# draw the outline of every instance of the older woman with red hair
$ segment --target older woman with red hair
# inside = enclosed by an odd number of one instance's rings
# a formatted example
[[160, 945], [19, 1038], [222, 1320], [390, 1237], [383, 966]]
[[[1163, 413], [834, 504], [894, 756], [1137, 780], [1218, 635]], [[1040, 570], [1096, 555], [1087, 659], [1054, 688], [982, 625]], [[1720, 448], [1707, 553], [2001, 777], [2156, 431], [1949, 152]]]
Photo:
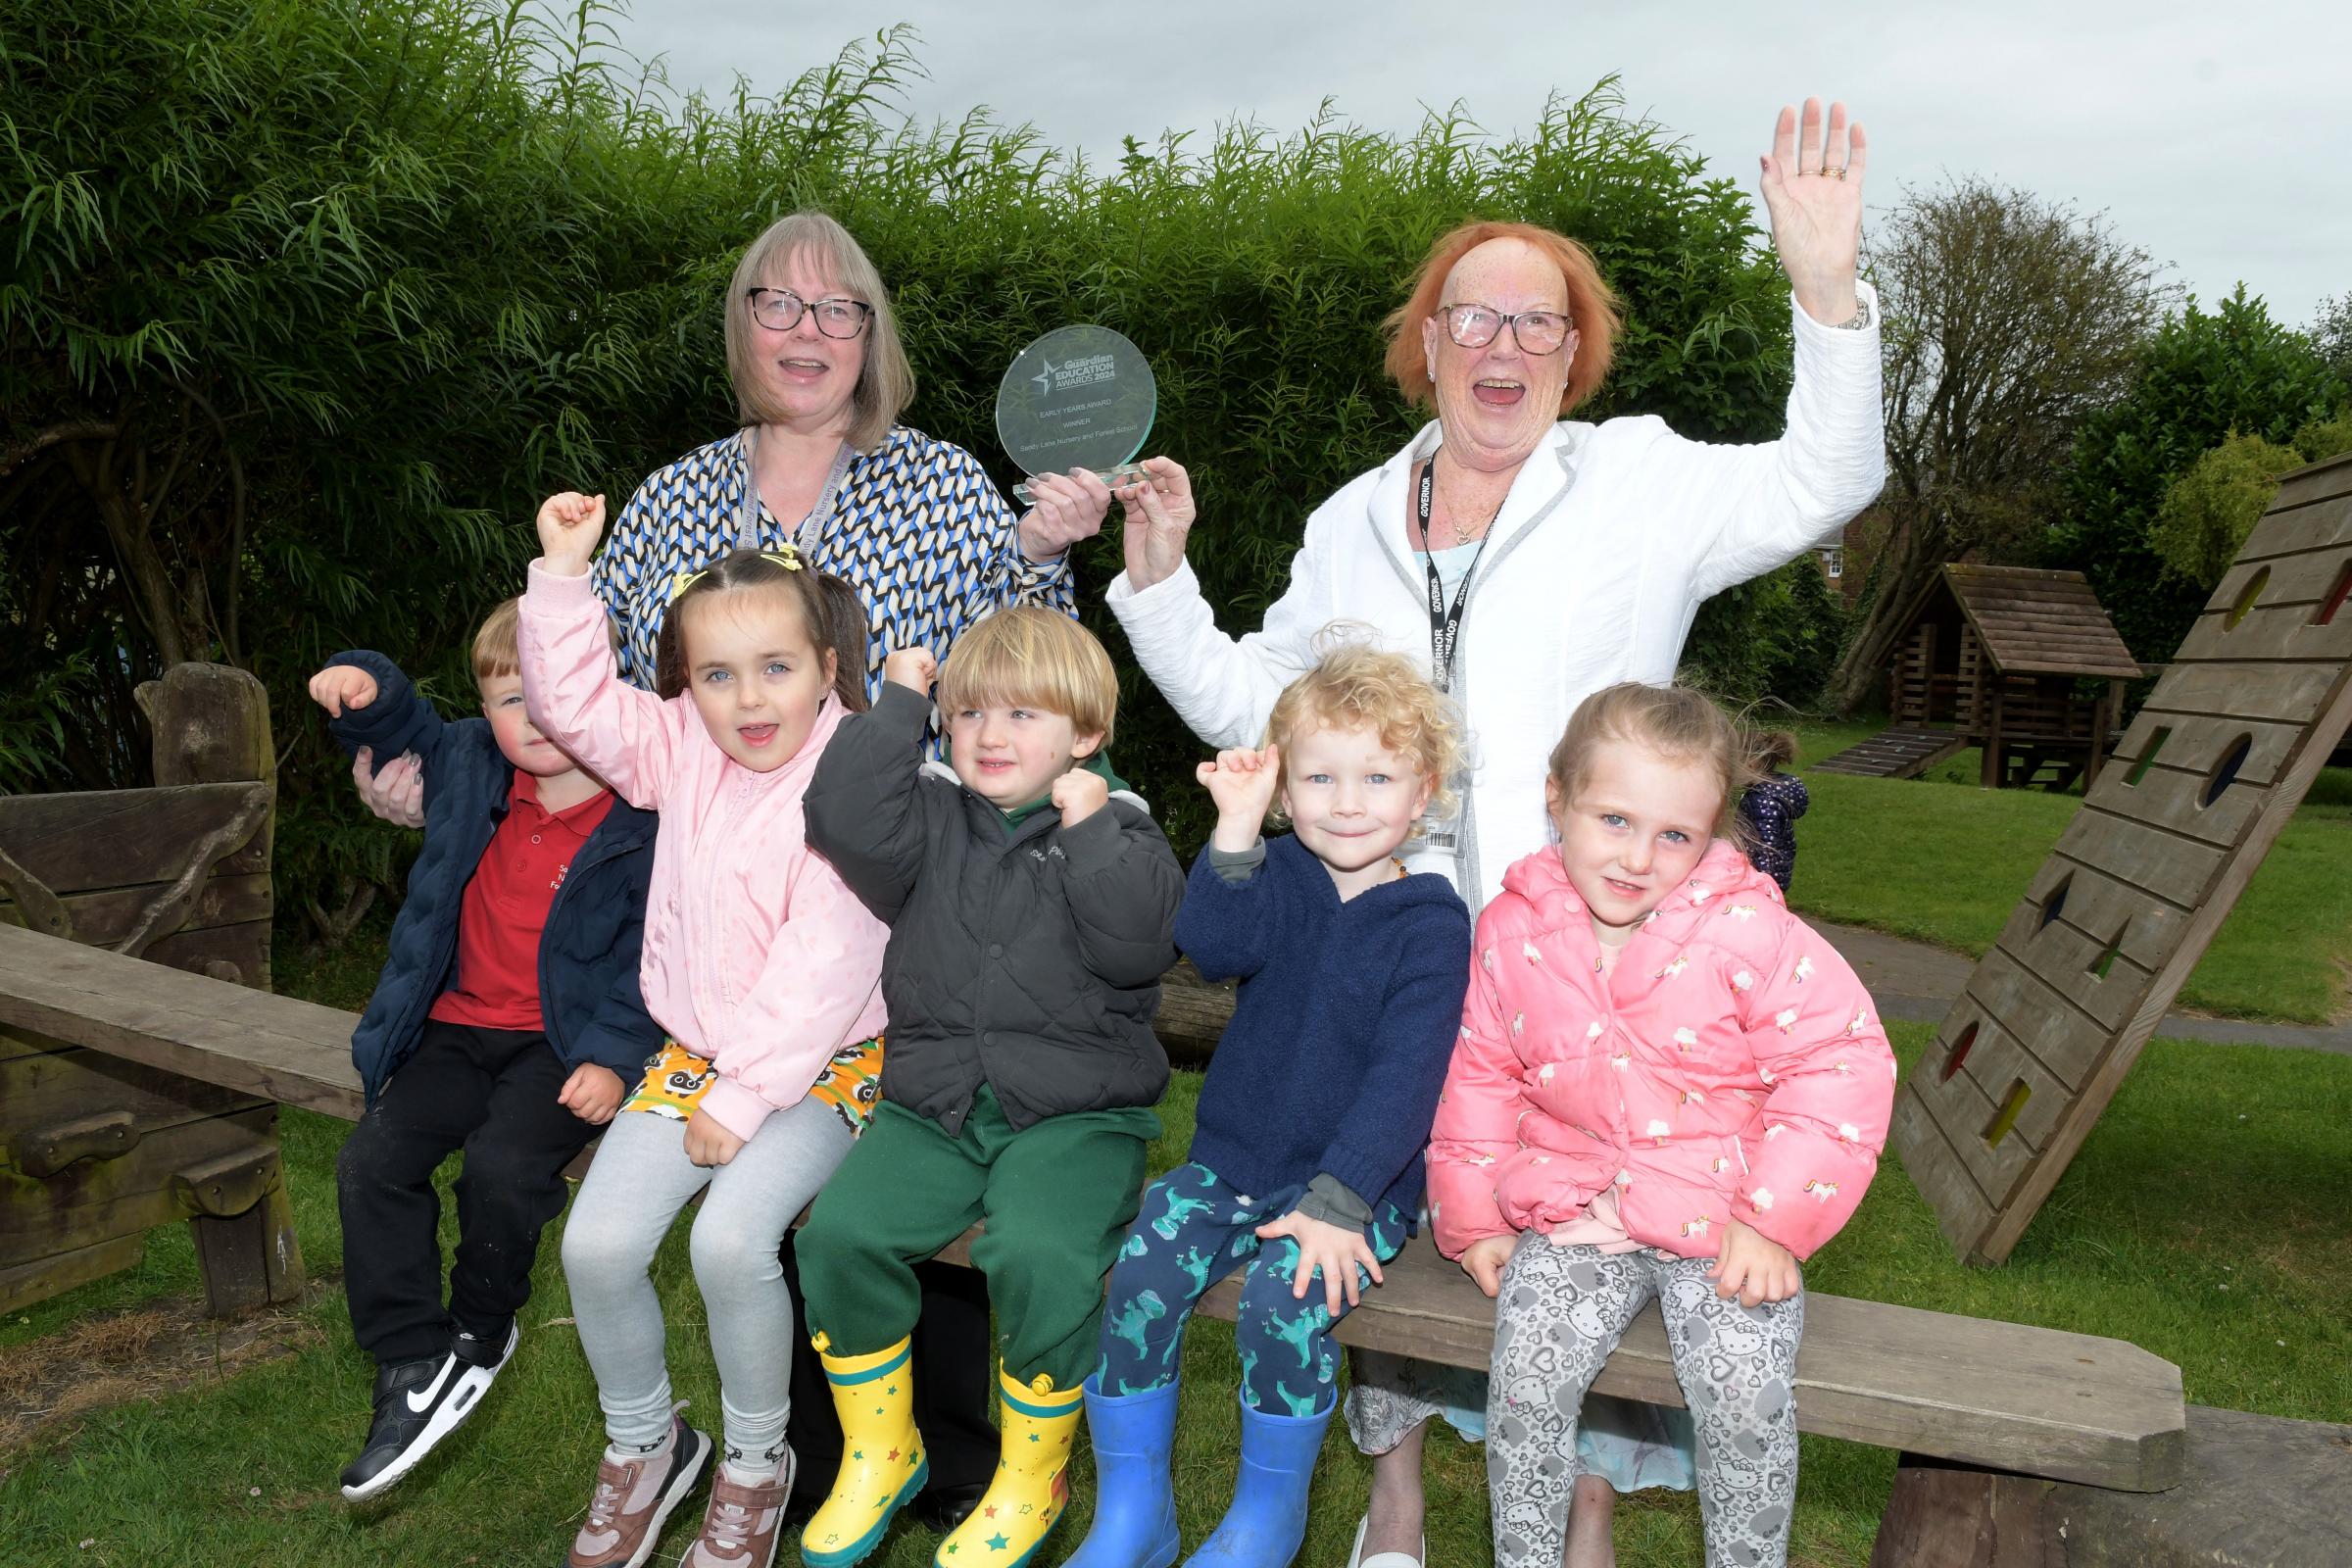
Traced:
[[[1408, 402], [1436, 414], [1402, 450], [1341, 488], [1310, 514], [1286, 591], [1256, 630], [1235, 637], [1218, 628], [1184, 554], [1194, 509], [1185, 471], [1164, 458], [1147, 464], [1148, 480], [1123, 487], [1125, 570], [1106, 595], [1145, 671], [1206, 746], [1256, 746], [1277, 694], [1315, 660], [1317, 632], [1335, 619], [1369, 623], [1385, 644], [1425, 657], [1466, 716], [1475, 760], [1455, 819], [1435, 825], [1408, 857], [1409, 869], [1448, 874], [1475, 910], [1497, 892], [1505, 867], [1546, 841], [1545, 756], [1586, 695], [1619, 681], [1671, 681], [1694, 613], [1708, 597], [1773, 569], [1829, 537], [1877, 494], [1885, 477], [1876, 297], [1856, 276], [1866, 138], [1839, 104], [1782, 110], [1761, 180], [1777, 253], [1793, 290], [1794, 377], [1782, 438], [1746, 446], [1684, 439], [1653, 416], [1587, 422], [1570, 417], [1604, 379], [1620, 324], [1615, 299], [1584, 246], [1535, 224], [1471, 221], [1439, 239], [1393, 317], [1387, 367]], [[1411, 1396], [1415, 1378], [1358, 1361], [1349, 1420], [1361, 1446], [1378, 1452], [1371, 1511], [1356, 1543], [1357, 1568], [1418, 1568], [1421, 1514], [1419, 1433], [1438, 1405]], [[1571, 1565], [1610, 1562], [1607, 1485], [1653, 1485], [1662, 1453], [1669, 1484], [1690, 1485], [1669, 1445], [1643, 1443], [1615, 1455], [1581, 1446]]]

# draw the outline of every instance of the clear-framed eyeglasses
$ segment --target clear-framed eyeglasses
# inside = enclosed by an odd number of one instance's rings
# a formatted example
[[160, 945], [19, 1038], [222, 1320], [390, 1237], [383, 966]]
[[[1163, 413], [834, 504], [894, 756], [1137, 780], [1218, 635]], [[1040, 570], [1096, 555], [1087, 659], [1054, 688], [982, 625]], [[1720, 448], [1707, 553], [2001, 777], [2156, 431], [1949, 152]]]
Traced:
[[819, 333], [830, 338], [849, 339], [858, 336], [874, 310], [868, 303], [834, 296], [808, 303], [790, 289], [756, 287], [746, 290], [753, 318], [761, 325], [776, 331], [790, 330], [798, 324], [805, 314], [812, 314]]
[[1521, 351], [1534, 356], [1544, 356], [1560, 351], [1574, 325], [1566, 315], [1548, 311], [1528, 311], [1506, 315], [1485, 305], [1465, 303], [1441, 306], [1437, 312], [1453, 343], [1472, 350], [1492, 344], [1504, 327], [1509, 326]]

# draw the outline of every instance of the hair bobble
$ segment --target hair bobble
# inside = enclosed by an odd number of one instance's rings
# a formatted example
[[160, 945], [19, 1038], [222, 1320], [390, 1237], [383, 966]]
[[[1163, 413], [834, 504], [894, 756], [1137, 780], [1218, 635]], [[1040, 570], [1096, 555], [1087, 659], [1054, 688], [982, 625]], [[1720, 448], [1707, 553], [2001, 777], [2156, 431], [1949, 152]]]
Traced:
[[[787, 570], [797, 572], [805, 569], [805, 563], [796, 546], [788, 542], [778, 549], [758, 551], [761, 558]], [[672, 578], [667, 597], [669, 603], [673, 604], [712, 569], [707, 566], [699, 569], [679, 572]]]

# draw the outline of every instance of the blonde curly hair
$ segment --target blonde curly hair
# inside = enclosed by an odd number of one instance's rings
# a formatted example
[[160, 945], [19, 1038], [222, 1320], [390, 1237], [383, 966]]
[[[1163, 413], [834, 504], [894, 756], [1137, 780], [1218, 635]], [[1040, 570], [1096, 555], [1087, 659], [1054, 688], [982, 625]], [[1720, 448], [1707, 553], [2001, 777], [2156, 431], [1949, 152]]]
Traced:
[[[1412, 825], [1412, 836], [1420, 835], [1429, 816], [1449, 816], [1457, 796], [1451, 782], [1464, 764], [1458, 710], [1410, 659], [1330, 633], [1315, 664], [1285, 688], [1270, 713], [1264, 743], [1282, 747], [1280, 789], [1288, 786], [1289, 755], [1294, 738], [1315, 729], [1373, 728], [1382, 744], [1432, 784], [1427, 814]], [[1279, 823], [1286, 820], [1278, 797], [1270, 816]]]

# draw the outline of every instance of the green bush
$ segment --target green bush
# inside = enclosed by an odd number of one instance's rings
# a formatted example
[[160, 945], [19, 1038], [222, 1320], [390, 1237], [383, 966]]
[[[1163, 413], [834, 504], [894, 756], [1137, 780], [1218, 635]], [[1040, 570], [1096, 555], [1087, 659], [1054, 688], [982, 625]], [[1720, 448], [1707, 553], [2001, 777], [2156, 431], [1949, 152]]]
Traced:
[[2166, 488], [2150, 541], [2168, 575], [2208, 592], [2220, 580], [2276, 491], [2278, 476], [2306, 463], [2294, 448], [2278, 446], [2259, 436], [2233, 433], [2202, 456]]
[[[256, 669], [271, 690], [282, 764], [281, 903], [331, 906], [363, 880], [396, 880], [395, 837], [368, 828], [301, 693], [302, 676], [338, 646], [371, 644], [419, 670], [453, 707], [470, 699], [459, 655], [467, 624], [518, 581], [538, 496], [573, 484], [625, 495], [649, 469], [732, 427], [720, 347], [720, 291], [736, 254], [769, 220], [806, 203], [827, 206], [859, 235], [896, 290], [920, 386], [909, 421], [973, 449], [1005, 485], [1016, 476], [994, 448], [993, 388], [1017, 348], [1051, 325], [1099, 319], [1136, 339], [1162, 382], [1154, 445], [1192, 467], [1203, 504], [1195, 561], [1225, 625], [1250, 626], [1282, 587], [1306, 513], [1338, 484], [1402, 444], [1417, 423], [1380, 374], [1380, 322], [1434, 237], [1469, 215], [1524, 217], [1584, 238], [1627, 302], [1620, 368], [1590, 414], [1657, 413], [1693, 437], [1766, 439], [1780, 430], [1789, 366], [1787, 289], [1749, 223], [1746, 198], [1659, 126], [1626, 113], [1612, 81], [1552, 105], [1524, 137], [1486, 139], [1457, 112], [1393, 137], [1323, 115], [1293, 135], [1238, 123], [1205, 138], [1164, 137], [1099, 171], [981, 116], [924, 128], [887, 112], [893, 86], [917, 68], [904, 33], [886, 33], [762, 97], [674, 102], [609, 52], [595, 0], [562, 22], [478, 0], [384, 7], [341, 0], [17, 0], [0, 25], [0, 186], [17, 232], [0, 257], [0, 556], [23, 566], [0, 581], [0, 689], [33, 694], [0, 727], [14, 788], [134, 784], [145, 757], [127, 688], [176, 657], [216, 658]], [[1710, 607], [1694, 648], [1720, 686], [1749, 693], [1809, 674], [1832, 620], [1779, 618], [1805, 592], [1800, 572]], [[1171, 812], [1180, 844], [1204, 827], [1187, 782], [1198, 747], [1140, 685], [1122, 721], [1121, 766]], [[1094, 620], [1117, 552], [1108, 537], [1082, 552], [1083, 598]]]

